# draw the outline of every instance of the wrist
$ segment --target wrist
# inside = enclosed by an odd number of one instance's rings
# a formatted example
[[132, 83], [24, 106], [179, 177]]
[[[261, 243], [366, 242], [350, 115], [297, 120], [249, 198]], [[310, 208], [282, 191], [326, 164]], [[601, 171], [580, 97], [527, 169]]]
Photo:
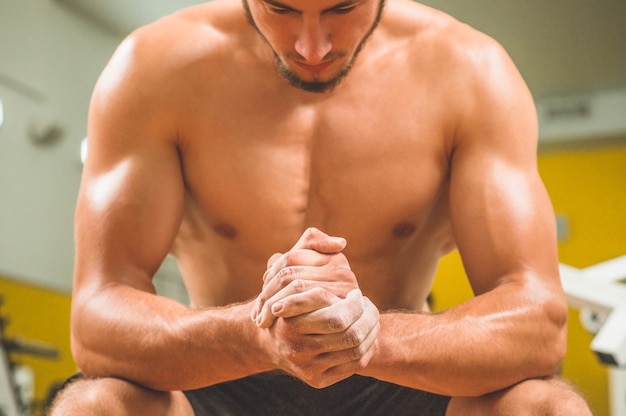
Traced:
[[259, 329], [250, 318], [252, 303], [230, 305], [225, 307], [211, 308], [200, 310], [189, 310], [185, 317], [180, 317], [176, 330], [179, 338], [180, 351], [185, 351], [180, 360], [184, 365], [185, 381], [190, 385], [185, 385], [185, 389], [197, 388], [241, 378], [254, 374], [266, 371], [270, 368], [262, 345], [259, 341]]
[[359, 375], [381, 379], [389, 379], [389, 373], [395, 373], [399, 367], [407, 369], [413, 366], [411, 355], [405, 349], [407, 333], [406, 329], [411, 327], [409, 323], [404, 321], [405, 315], [399, 314], [391, 314], [388, 313], [380, 315], [380, 328], [378, 336], [376, 349], [370, 361], [366, 367], [359, 371]]
[[242, 356], [246, 363], [247, 367], [251, 370], [250, 374], [265, 372], [277, 369], [275, 364], [274, 364], [268, 349], [269, 344], [272, 340], [269, 336], [269, 329], [259, 327], [251, 318], [252, 309], [255, 307], [254, 301], [238, 305], [240, 320], [242, 327], [242, 332], [245, 336], [243, 341], [240, 345]]

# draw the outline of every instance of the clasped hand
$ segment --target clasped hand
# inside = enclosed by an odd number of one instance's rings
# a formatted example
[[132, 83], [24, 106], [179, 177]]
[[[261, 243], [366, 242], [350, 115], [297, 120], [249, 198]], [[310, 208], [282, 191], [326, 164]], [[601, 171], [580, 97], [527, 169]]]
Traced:
[[379, 312], [370, 300], [362, 295], [355, 277], [343, 252], [347, 242], [341, 238], [331, 237], [314, 228], [309, 228], [290, 251], [273, 255], [269, 260], [262, 291], [253, 305], [252, 318], [262, 332], [264, 346], [268, 349], [273, 365], [297, 377], [316, 388], [326, 387], [350, 376], [367, 366], [376, 348], [379, 328]]

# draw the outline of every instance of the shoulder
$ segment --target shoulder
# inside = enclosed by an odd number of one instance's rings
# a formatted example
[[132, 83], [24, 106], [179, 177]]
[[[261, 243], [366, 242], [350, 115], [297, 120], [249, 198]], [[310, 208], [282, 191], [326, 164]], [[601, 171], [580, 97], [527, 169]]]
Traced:
[[187, 8], [134, 31], [117, 48], [103, 72], [98, 83], [98, 91], [105, 92], [111, 88], [119, 91], [120, 87], [150, 91], [154, 94], [160, 91], [175, 90], [185, 85], [193, 85], [191, 81], [202, 72], [204, 81], [213, 79], [224, 73], [223, 69], [233, 57], [233, 52], [242, 42], [241, 38], [249, 29], [241, 30], [246, 23], [239, 2], [232, 0], [221, 0]]
[[528, 99], [529, 93], [525, 83], [509, 55], [498, 41], [476, 29], [443, 12], [412, 1], [404, 0], [389, 0], [385, 13], [385, 19], [381, 24], [384, 39], [381, 44], [396, 45], [387, 48], [395, 47], [404, 56], [403, 60], [413, 75], [411, 82], [414, 88], [426, 93], [436, 94], [438, 102], [445, 102], [451, 117], [454, 117], [454, 110], [465, 112], [477, 106], [492, 104], [506, 92]]
[[486, 70], [495, 69], [510, 64], [510, 59], [504, 49], [495, 39], [448, 14], [436, 9], [409, 0], [390, 0], [387, 6], [387, 32], [389, 37], [401, 40], [408, 53], [416, 63], [424, 63], [438, 68], [439, 74], [443, 71], [448, 76], [455, 75], [459, 76], [472, 77], [487, 75]]
[[[398, 43], [405, 50], [410, 67], [415, 75], [412, 84], [419, 91], [425, 91], [431, 98], [431, 104], [440, 106], [444, 122], [454, 134], [450, 147], [455, 148], [462, 142], [482, 143], [492, 146], [496, 140], [505, 146], [514, 137], [531, 149], [536, 139], [536, 114], [532, 97], [524, 80], [506, 51], [495, 39], [445, 13], [414, 2], [403, 0], [390, 0], [387, 11], [388, 33], [403, 41]], [[515, 125], [519, 133], [512, 134], [509, 130]]]

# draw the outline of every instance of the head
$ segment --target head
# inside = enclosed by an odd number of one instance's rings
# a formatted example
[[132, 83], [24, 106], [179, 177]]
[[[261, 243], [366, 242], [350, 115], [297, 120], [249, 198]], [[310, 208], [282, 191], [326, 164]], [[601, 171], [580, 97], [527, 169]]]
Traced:
[[386, 0], [242, 0], [247, 19], [252, 26], [270, 48], [275, 60], [279, 73], [293, 86], [311, 92], [323, 92], [331, 90], [346, 77], [363, 47], [379, 23]]

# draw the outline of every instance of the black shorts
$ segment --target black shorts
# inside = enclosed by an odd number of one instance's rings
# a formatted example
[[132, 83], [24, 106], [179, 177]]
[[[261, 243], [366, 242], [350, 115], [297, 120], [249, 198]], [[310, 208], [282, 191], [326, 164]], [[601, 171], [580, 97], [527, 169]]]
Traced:
[[369, 377], [354, 376], [323, 389], [315, 389], [297, 379], [285, 374], [272, 372], [259, 374], [205, 388], [185, 392], [197, 416], [330, 416], [334, 415], [357, 416], [444, 416], [449, 402], [450, 398], [381, 381]]

